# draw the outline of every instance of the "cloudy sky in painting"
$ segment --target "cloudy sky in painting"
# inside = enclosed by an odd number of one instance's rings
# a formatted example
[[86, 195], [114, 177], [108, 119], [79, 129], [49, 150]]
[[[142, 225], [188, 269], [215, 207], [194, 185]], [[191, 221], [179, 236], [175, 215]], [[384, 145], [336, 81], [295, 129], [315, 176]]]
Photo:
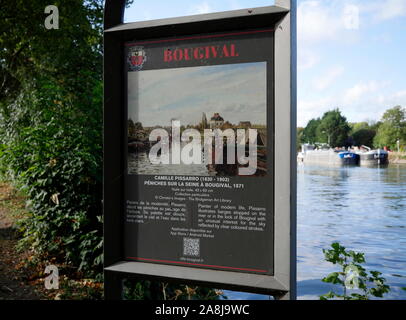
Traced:
[[[406, 0], [298, 0], [298, 126], [304, 126], [311, 118], [321, 116], [324, 112], [336, 107], [340, 108], [349, 121], [379, 120], [386, 109], [398, 105], [406, 106], [406, 83], [405, 79], [406, 65]], [[275, 2], [271, 0], [182, 0], [162, 1], [136, 0], [132, 7], [126, 10], [126, 21], [137, 21], [205, 13], [271, 5]]]
[[205, 112], [208, 119], [217, 111], [225, 120], [235, 124], [241, 121], [250, 121], [254, 124], [265, 124], [266, 118], [266, 62], [255, 63], [235, 64], [204, 67], [195, 67], [145, 71], [128, 73], [129, 103], [129, 118], [140, 122], [145, 126], [169, 126], [171, 119], [179, 119], [182, 125], [197, 124], [201, 121], [203, 112]]

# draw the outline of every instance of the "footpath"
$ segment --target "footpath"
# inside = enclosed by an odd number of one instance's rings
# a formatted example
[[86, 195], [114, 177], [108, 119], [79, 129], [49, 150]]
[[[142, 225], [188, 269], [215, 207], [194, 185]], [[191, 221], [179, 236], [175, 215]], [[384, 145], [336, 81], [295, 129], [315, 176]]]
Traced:
[[13, 206], [20, 205], [22, 201], [18, 197], [13, 191], [7, 183], [0, 182], [0, 300], [34, 300], [43, 299], [42, 294], [36, 290], [36, 286], [29, 283], [29, 276], [24, 272], [23, 263], [27, 257], [25, 253], [21, 253], [17, 252], [16, 247], [18, 241], [13, 214], [11, 212]]

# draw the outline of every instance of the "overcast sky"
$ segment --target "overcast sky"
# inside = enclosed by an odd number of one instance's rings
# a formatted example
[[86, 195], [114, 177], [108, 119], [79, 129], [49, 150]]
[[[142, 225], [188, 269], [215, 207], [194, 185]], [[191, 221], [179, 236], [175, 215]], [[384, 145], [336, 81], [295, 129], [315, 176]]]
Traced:
[[[217, 112], [227, 121], [236, 125], [241, 121], [249, 121], [254, 124], [265, 124], [266, 120], [266, 62], [252, 63], [199, 67], [182, 68], [158, 70], [149, 70], [138, 72], [132, 72], [128, 73], [129, 103], [129, 116], [132, 120], [141, 122], [145, 126], [149, 127], [158, 125], [163, 126], [169, 126], [171, 118], [181, 120], [181, 125], [199, 124], [202, 118], [202, 113], [205, 112], [208, 120]], [[136, 93], [139, 87], [139, 94]]]
[[[396, 105], [406, 106], [406, 83], [405, 79], [406, 67], [406, 0], [298, 0], [298, 126], [304, 126], [311, 118], [321, 116], [325, 111], [339, 107], [350, 121], [379, 120], [385, 110]], [[275, 1], [251, 0], [224, 0], [220, 1], [208, 0], [187, 0], [157, 1], [138, 0], [126, 12], [126, 21], [136, 21], [254, 7], [273, 5]]]

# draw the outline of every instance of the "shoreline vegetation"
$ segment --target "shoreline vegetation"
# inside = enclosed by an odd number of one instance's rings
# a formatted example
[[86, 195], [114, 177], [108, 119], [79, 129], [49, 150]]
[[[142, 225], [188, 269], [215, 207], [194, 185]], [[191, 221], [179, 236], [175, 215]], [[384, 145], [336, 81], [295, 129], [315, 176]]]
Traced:
[[322, 117], [311, 119], [306, 126], [297, 128], [297, 151], [301, 149], [302, 144], [323, 145], [332, 148], [336, 148], [345, 149], [357, 147], [376, 149], [383, 149], [389, 153], [389, 163], [406, 163], [406, 109], [401, 106], [396, 106], [386, 110], [379, 121], [348, 122], [347, 119], [338, 108], [325, 112]]
[[406, 164], [406, 152], [389, 152], [389, 163], [392, 164]]
[[[83, 275], [72, 270], [72, 267], [59, 263], [53, 259], [46, 261], [38, 261], [33, 251], [28, 247], [23, 246], [19, 243], [23, 236], [20, 231], [19, 221], [30, 215], [29, 207], [27, 209], [27, 202], [28, 198], [24, 194], [14, 187], [10, 181], [0, 177], [0, 300], [60, 300], [64, 299], [68, 300], [101, 299], [103, 295], [103, 284], [92, 279], [87, 279]], [[45, 279], [47, 276], [44, 272], [46, 264], [55, 264], [58, 268], [61, 275], [59, 279], [59, 289], [49, 290], [45, 289]]]

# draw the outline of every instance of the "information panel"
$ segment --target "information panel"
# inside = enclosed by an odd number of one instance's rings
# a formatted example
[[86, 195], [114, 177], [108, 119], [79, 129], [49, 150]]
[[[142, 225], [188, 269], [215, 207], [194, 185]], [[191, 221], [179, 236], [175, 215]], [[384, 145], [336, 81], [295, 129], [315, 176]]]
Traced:
[[241, 32], [233, 32], [125, 43], [125, 51], [127, 100], [126, 110], [127, 136], [125, 142], [126, 156], [124, 238], [124, 254], [126, 260], [268, 275], [274, 274], [274, 110], [274, 31], [268, 28]]

